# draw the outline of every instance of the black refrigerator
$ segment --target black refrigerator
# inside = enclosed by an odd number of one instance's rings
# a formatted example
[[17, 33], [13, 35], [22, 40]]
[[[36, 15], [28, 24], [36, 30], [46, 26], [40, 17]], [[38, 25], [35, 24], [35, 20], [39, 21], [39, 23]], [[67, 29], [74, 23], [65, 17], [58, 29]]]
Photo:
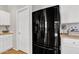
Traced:
[[36, 11], [32, 13], [32, 40], [33, 38], [32, 42], [33, 40], [32, 45], [32, 53], [35, 54], [60, 54], [61, 52], [60, 47], [61, 49], [61, 45], [60, 42], [61, 44], [60, 33], [60, 9], [59, 5], [55, 5], [57, 6], [54, 6], [46, 8]]

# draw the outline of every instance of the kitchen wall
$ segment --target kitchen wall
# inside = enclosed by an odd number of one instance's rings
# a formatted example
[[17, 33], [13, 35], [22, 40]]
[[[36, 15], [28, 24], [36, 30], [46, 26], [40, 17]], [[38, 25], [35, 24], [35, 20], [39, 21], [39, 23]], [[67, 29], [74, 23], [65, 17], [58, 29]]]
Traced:
[[[60, 28], [61, 33], [64, 33], [62, 32], [67, 33], [67, 29], [68, 30], [71, 32], [72, 29], [76, 29], [76, 30], [72, 32], [79, 32], [79, 23], [65, 23], [66, 27], [65, 29]], [[62, 23], [62, 25], [63, 25], [63, 24]]]
[[5, 26], [0, 26], [0, 31], [1, 33], [4, 29], [5, 31]]
[[[79, 12], [78, 12], [79, 11], [79, 5], [60, 5], [60, 17], [61, 17], [61, 20], [65, 20], [63, 21], [67, 25], [67, 28], [66, 29], [64, 29], [64, 32], [67, 33], [68, 28], [70, 28], [70, 27], [75, 27], [76, 26], [78, 29], [79, 30], [79, 27], [78, 26], [79, 26], [79, 24], [78, 23], [79, 21], [77, 21], [77, 20], [79, 20]], [[63, 30], [60, 28], [60, 32], [63, 32]], [[63, 11], [61, 12], [61, 11]], [[75, 21], [76, 20], [76, 21]], [[62, 22], [62, 21], [61, 21]], [[66, 22], [66, 23], [65, 22]]]
[[[60, 15], [61, 19], [62, 20], [64, 20], [65, 23], [65, 21], [69, 23], [70, 22], [76, 23], [78, 20], [79, 22], [79, 5], [60, 5], [60, 11], [61, 17]], [[75, 20], [76, 20], [77, 21], [75, 21]], [[62, 22], [62, 21], [61, 21], [61, 22]]]

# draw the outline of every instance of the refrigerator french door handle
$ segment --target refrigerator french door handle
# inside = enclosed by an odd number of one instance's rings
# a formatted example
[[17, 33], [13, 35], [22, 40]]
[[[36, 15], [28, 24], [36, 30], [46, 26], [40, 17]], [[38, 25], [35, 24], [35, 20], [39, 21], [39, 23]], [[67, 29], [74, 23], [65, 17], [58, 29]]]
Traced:
[[44, 14], [45, 20], [45, 32], [44, 43], [45, 45], [47, 42], [47, 16], [46, 18], [47, 14], [46, 16], [46, 10], [44, 10]]

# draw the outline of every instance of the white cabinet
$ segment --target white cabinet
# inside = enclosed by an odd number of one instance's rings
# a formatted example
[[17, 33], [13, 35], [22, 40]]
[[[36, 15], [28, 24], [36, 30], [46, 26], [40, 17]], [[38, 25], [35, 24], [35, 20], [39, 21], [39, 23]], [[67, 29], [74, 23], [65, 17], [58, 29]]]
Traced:
[[10, 25], [10, 13], [0, 10], [0, 25]]
[[61, 21], [61, 23], [79, 23], [79, 6], [75, 5], [61, 5], [60, 8]]
[[61, 42], [62, 42], [61, 45], [61, 53], [64, 54], [79, 54], [79, 40], [77, 39], [64, 38], [63, 39]]
[[13, 46], [12, 43], [13, 45], [13, 41], [14, 35], [12, 34], [8, 34], [10, 35], [0, 35], [0, 53], [12, 48], [13, 48]]
[[79, 47], [75, 47], [63, 46], [62, 52], [60, 53], [65, 54], [79, 54]]

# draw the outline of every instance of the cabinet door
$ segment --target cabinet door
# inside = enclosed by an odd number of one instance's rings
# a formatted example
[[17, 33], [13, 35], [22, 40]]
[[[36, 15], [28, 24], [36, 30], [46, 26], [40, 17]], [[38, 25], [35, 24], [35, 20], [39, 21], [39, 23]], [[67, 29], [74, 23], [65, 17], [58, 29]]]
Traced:
[[8, 40], [10, 43], [9, 44], [9, 48], [13, 48], [13, 44], [14, 36], [13, 34], [8, 36]]
[[12, 42], [13, 38], [12, 40], [13, 35], [4, 35], [3, 45], [4, 49], [11, 49], [12, 47]]
[[2, 16], [4, 17], [3, 20], [3, 24], [1, 25], [10, 25], [10, 14], [8, 13], [6, 13]]
[[0, 11], [0, 25], [10, 25], [10, 14], [8, 12]]
[[3, 48], [3, 39], [1, 35], [0, 37], [0, 52], [2, 52]]
[[79, 47], [73, 47], [63, 46], [61, 52], [63, 54], [79, 54]]

